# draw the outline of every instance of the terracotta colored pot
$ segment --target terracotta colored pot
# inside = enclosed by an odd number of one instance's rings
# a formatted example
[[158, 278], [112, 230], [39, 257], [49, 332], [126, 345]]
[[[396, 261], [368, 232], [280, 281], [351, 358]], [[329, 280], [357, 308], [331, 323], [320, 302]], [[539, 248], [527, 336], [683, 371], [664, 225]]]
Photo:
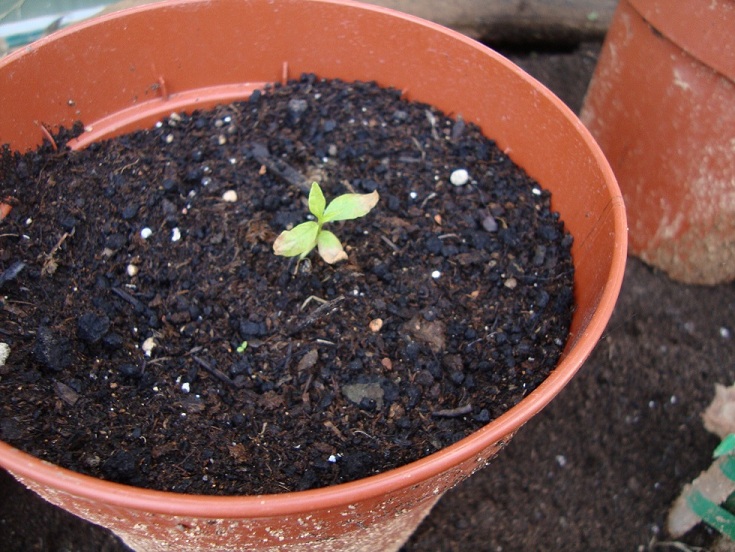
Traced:
[[735, 279], [735, 0], [621, 0], [612, 21], [580, 116], [604, 151], [620, 183], [629, 215], [631, 252], [677, 279], [688, 283], [713, 284]]
[[621, 285], [626, 255], [626, 223], [622, 199], [607, 161], [583, 125], [557, 98], [511, 63], [473, 40], [434, 24], [382, 8], [332, 0], [184, 0], [132, 9], [66, 30], [34, 44], [0, 62], [0, 141], [19, 149], [30, 148], [44, 139], [40, 123], [53, 127], [80, 119], [89, 127], [80, 144], [149, 124], [173, 111], [196, 108], [243, 98], [265, 83], [310, 72], [329, 78], [372, 80], [404, 90], [408, 96], [477, 123], [553, 194], [552, 202], [573, 235], [577, 306], [565, 355], [551, 376], [536, 390], [500, 418], [452, 446], [412, 464], [367, 479], [323, 489], [277, 495], [232, 497], [195, 496], [145, 490], [91, 478], [45, 463], [0, 442], [0, 464], [44, 498], [84, 518], [113, 530], [132, 548], [149, 552], [161, 550], [397, 550], [446, 490], [486, 464], [524, 423], [541, 410], [569, 381], [592, 350], [609, 319]]

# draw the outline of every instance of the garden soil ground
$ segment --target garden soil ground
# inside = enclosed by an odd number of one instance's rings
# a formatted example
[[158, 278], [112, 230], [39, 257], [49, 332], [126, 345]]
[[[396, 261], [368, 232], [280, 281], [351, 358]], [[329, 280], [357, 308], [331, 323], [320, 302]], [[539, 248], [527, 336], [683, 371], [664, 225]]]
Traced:
[[[487, 551], [675, 551], [712, 543], [712, 534], [701, 527], [678, 542], [671, 542], [664, 530], [666, 511], [684, 484], [709, 465], [711, 451], [718, 440], [703, 429], [699, 415], [713, 397], [714, 383], [732, 384], [735, 373], [735, 284], [705, 287], [681, 285], [631, 257], [618, 305], [604, 336], [576, 379], [536, 418], [527, 424], [488, 467], [445, 495], [404, 548], [405, 552], [478, 550]], [[0, 549], [12, 551], [122, 551], [126, 550], [112, 535], [47, 505], [4, 474], [0, 478]], [[594, 44], [569, 53], [510, 56], [546, 84], [574, 109], [578, 109], [594, 64], [597, 48]]]

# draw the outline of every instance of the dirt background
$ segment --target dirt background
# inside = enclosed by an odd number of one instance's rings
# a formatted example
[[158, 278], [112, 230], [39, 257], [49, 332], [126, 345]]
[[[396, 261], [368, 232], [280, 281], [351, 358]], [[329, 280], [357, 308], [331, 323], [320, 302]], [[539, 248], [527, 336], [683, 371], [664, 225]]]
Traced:
[[[631, 257], [618, 305], [602, 340], [574, 381], [538, 416], [526, 425], [491, 465], [445, 495], [404, 548], [404, 552], [477, 550], [482, 551], [663, 551], [708, 549], [713, 533], [701, 527], [674, 543], [664, 532], [667, 510], [683, 486], [707, 466], [717, 439], [704, 430], [699, 415], [712, 398], [715, 383], [731, 384], [735, 378], [735, 283], [709, 287], [683, 286]], [[114, 536], [51, 506], [24, 489], [5, 473], [0, 471], [0, 551], [119, 552], [127, 550]], [[565, 51], [507, 52], [510, 58], [547, 85], [575, 110], [579, 109], [599, 51], [599, 42], [581, 44]]]

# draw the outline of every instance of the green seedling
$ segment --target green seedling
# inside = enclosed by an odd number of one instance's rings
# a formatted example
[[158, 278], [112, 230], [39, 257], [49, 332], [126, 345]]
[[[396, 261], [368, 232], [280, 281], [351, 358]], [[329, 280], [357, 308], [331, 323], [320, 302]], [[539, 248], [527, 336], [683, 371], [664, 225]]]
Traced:
[[248, 346], [248, 342], [246, 341], [242, 341], [242, 343], [236, 348], [236, 352], [240, 354], [244, 353]]
[[299, 256], [302, 260], [316, 247], [320, 256], [328, 263], [332, 264], [342, 260], [346, 260], [347, 256], [341, 243], [334, 233], [323, 229], [323, 225], [329, 222], [355, 219], [366, 215], [377, 204], [379, 197], [377, 191], [367, 194], [348, 193], [338, 196], [327, 205], [321, 189], [317, 183], [313, 182], [310, 191], [308, 201], [309, 211], [316, 217], [316, 221], [307, 221], [281, 233], [274, 242], [273, 249], [275, 254], [287, 257]]

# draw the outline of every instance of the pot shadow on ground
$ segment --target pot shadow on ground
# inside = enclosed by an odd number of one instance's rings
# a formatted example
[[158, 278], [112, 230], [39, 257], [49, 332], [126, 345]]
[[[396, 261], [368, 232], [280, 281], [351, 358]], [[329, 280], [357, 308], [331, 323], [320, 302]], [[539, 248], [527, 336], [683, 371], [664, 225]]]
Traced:
[[[730, 385], [735, 377], [735, 284], [706, 287], [681, 285], [631, 257], [617, 308], [601, 341], [576, 378], [541, 414], [528, 423], [489, 466], [445, 495], [404, 548], [404, 552], [478, 550], [493, 551], [682, 550], [678, 543], [668, 544], [663, 528], [668, 508], [685, 483], [708, 466], [717, 439], [704, 430], [699, 415], [712, 398], [715, 382]], [[121, 552], [127, 550], [113, 535], [49, 505], [0, 470], [0, 551], [30, 551]], [[509, 53], [509, 57], [553, 91], [577, 113], [596, 61], [599, 44], [583, 44], [573, 52]], [[707, 545], [712, 539], [711, 532], [700, 527], [683, 540], [692, 545]]]

